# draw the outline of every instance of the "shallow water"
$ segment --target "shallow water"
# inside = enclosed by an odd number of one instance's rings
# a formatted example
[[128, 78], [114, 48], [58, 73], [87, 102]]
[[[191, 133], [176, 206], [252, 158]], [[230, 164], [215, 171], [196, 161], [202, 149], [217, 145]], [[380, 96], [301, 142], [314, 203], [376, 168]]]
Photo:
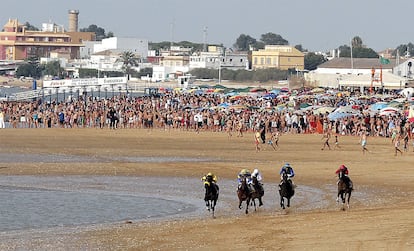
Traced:
[[[44, 176], [0, 176], [0, 198], [2, 202], [0, 210], [0, 231], [24, 230], [84, 225], [102, 223], [113, 223], [129, 220], [133, 221], [162, 219], [174, 217], [194, 217], [201, 216], [206, 214], [203, 201], [204, 189], [200, 180], [187, 178], [137, 177], [97, 176], [58, 176], [54, 177]], [[292, 201], [293, 210], [303, 211], [327, 207], [330, 203], [325, 197], [325, 192], [316, 188], [305, 186], [299, 186]], [[220, 180], [220, 195], [217, 207], [216, 215], [231, 215], [244, 214], [244, 209], [239, 211], [236, 193], [237, 184], [235, 180]], [[257, 209], [262, 211], [271, 210], [279, 210], [279, 196], [277, 192], [277, 184], [265, 184], [264, 207]], [[255, 211], [252, 206], [250, 212]]]
[[[99, 247], [92, 248], [87, 240], [82, 238], [79, 232], [102, 229], [108, 227], [113, 227], [126, 222], [150, 222], [171, 219], [203, 218], [210, 217], [210, 213], [206, 211], [203, 199], [204, 189], [201, 180], [197, 178], [165, 177], [90, 176], [89, 176], [0, 176], [0, 200], [2, 201], [0, 209], [0, 250], [99, 250]], [[321, 209], [333, 210], [336, 206], [335, 199], [336, 194], [335, 184], [325, 184], [321, 189], [298, 184], [295, 195], [291, 201], [290, 213]], [[219, 179], [220, 195], [216, 210], [216, 217], [237, 216], [244, 216], [245, 203], [241, 211], [238, 207], [238, 201], [236, 192], [237, 180]], [[279, 205], [278, 184], [264, 182], [265, 194], [263, 198], [264, 206], [257, 209], [250, 207], [249, 214], [283, 212]], [[367, 187], [361, 187], [355, 193], [352, 203], [368, 204], [377, 203], [384, 203], [380, 196]]]

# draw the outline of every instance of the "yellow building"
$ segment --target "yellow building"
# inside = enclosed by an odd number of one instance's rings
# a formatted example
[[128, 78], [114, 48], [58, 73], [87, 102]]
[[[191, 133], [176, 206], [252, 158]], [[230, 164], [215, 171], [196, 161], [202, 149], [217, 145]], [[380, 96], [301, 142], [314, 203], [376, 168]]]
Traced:
[[304, 54], [295, 48], [291, 46], [279, 45], [266, 45], [265, 49], [261, 49], [257, 51], [252, 51], [252, 69], [263, 69], [274, 68], [282, 70], [295, 69], [300, 70], [304, 70]]
[[71, 59], [78, 58], [80, 49], [83, 46], [82, 41], [91, 41], [95, 40], [95, 33], [91, 32], [66, 32], [62, 29], [56, 26], [52, 31], [36, 31], [26, 30], [25, 26], [19, 23], [17, 19], [9, 19], [0, 33], [0, 60], [23, 60], [33, 56], [38, 57], [50, 57], [51, 52], [69, 53]]
[[185, 55], [178, 55], [176, 56], [164, 56], [161, 60], [160, 65], [162, 66], [173, 67], [177, 67], [188, 66], [190, 61], [189, 56]]

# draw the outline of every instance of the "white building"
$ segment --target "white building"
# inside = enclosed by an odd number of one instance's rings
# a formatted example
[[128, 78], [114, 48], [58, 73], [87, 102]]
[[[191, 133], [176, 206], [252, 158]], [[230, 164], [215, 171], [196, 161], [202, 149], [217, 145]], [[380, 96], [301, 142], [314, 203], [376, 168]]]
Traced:
[[93, 53], [96, 53], [108, 50], [116, 51], [120, 52], [129, 51], [142, 58], [146, 58], [148, 55], [148, 40], [144, 39], [137, 38], [115, 37], [110, 37], [112, 38], [107, 38], [102, 40], [100, 44], [95, 44], [94, 47]]

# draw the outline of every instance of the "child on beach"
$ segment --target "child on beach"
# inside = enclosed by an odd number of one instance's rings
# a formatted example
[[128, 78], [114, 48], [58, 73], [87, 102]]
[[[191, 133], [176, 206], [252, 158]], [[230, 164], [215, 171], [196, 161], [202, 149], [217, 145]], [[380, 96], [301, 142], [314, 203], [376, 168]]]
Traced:
[[335, 135], [335, 142], [334, 149], [339, 148], [339, 149], [342, 147], [339, 146], [338, 135]]

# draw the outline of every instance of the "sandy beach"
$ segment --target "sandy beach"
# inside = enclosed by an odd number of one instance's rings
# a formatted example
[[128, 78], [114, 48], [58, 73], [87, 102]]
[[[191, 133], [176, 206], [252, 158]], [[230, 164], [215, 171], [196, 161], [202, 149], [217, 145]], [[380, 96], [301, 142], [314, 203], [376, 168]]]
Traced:
[[[233, 137], [229, 139], [225, 133], [202, 132], [198, 134], [190, 131], [139, 130], [77, 129], [4, 129], [0, 132], [1, 142], [1, 153], [71, 154], [77, 156], [127, 156], [166, 157], [162, 163], [116, 161], [101, 163], [33, 163], [17, 161], [1, 164], [0, 175], [26, 175], [49, 176], [90, 175], [157, 177], [185, 177], [199, 180], [203, 174], [210, 171], [216, 173], [220, 179], [235, 179], [240, 169], [257, 167], [263, 172], [264, 184], [276, 184], [279, 180], [278, 170], [285, 161], [289, 161], [296, 171], [295, 184], [317, 188], [326, 191], [324, 200], [328, 206], [303, 211], [295, 210], [295, 196], [292, 200], [291, 208], [282, 211], [277, 203], [251, 212], [247, 215], [237, 208], [238, 200], [234, 196], [234, 215], [220, 213], [220, 198], [218, 203], [215, 220], [206, 212], [205, 216], [190, 219], [181, 217], [160, 221], [115, 223], [87, 228], [77, 228], [61, 235], [33, 231], [33, 235], [25, 235], [27, 250], [176, 250], [329, 250], [341, 249], [352, 250], [412, 250], [414, 246], [414, 182], [413, 148], [401, 156], [395, 157], [390, 139], [369, 137], [367, 146], [370, 152], [363, 155], [357, 137], [351, 136], [339, 137], [341, 149], [321, 151], [323, 142], [318, 134], [296, 135], [284, 134], [280, 140], [280, 147], [276, 152], [262, 144], [262, 151], [256, 153], [252, 133], [246, 133], [244, 137]], [[342, 211], [336, 203], [334, 191], [336, 184], [335, 170], [341, 164], [347, 165], [355, 185], [355, 193], [351, 200], [351, 209]], [[202, 158], [202, 162], [170, 162], [167, 157]], [[0, 247], [13, 250], [20, 247], [11, 245], [12, 235], [5, 242], [0, 241]], [[357, 195], [362, 189], [367, 197]], [[266, 196], [278, 196], [274, 194], [265, 194], [264, 201], [266, 205]]]

